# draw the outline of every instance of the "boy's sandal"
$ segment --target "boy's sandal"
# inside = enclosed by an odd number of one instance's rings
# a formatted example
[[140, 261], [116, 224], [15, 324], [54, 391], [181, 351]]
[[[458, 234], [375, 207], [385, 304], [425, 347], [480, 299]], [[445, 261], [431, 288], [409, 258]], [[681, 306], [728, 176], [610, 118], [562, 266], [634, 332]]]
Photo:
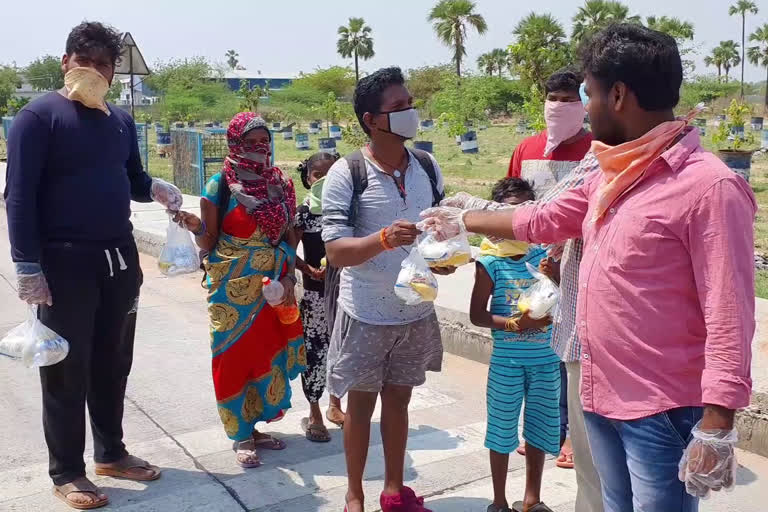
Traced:
[[[99, 508], [105, 506], [109, 503], [108, 497], [102, 493], [92, 482], [85, 477], [81, 477], [71, 482], [60, 486], [54, 486], [52, 494], [72, 508], [79, 510], [89, 510]], [[90, 503], [82, 503], [71, 499], [70, 494], [78, 493], [92, 496]]]
[[487, 511], [488, 512], [512, 512], [512, 510], [508, 508], [501, 507], [492, 503], [492, 504], [488, 506]]
[[[159, 467], [152, 465], [144, 460], [132, 455], [127, 455], [118, 461], [109, 464], [95, 463], [95, 474], [99, 476], [107, 476], [135, 481], [154, 481], [161, 477], [161, 471]], [[130, 471], [137, 469], [145, 470], [149, 475], [138, 474], [134, 471]]]
[[[541, 502], [531, 507], [533, 508], [528, 509], [528, 512], [553, 512], [549, 507], [542, 502]], [[512, 508], [513, 512], [523, 512], [524, 508], [524, 505], [522, 501], [518, 501], [513, 504]]]

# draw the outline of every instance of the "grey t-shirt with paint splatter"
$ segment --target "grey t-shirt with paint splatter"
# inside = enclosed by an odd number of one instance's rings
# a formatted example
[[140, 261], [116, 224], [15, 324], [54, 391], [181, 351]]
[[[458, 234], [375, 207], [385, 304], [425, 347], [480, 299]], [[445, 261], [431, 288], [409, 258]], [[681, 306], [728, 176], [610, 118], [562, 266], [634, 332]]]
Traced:
[[[330, 169], [323, 188], [323, 241], [327, 243], [341, 238], [352, 237], [365, 237], [391, 225], [397, 220], [403, 219], [415, 223], [419, 222], [421, 212], [432, 206], [433, 194], [428, 175], [411, 153], [410, 162], [405, 174], [406, 199], [402, 198], [392, 177], [384, 173], [374, 164], [366, 159], [368, 184], [360, 199], [359, 210], [354, 227], [347, 225], [353, 187], [351, 174], [346, 159], [342, 158]], [[408, 255], [410, 248], [398, 249], [384, 252], [359, 266], [343, 269], [340, 280], [339, 305], [351, 317], [361, 322], [374, 325], [405, 325], [425, 318], [434, 312], [433, 303], [424, 303], [414, 306], [408, 306], [394, 294], [394, 286], [403, 261]], [[436, 161], [432, 158], [436, 173], [438, 190], [442, 191], [444, 187], [442, 174]]]

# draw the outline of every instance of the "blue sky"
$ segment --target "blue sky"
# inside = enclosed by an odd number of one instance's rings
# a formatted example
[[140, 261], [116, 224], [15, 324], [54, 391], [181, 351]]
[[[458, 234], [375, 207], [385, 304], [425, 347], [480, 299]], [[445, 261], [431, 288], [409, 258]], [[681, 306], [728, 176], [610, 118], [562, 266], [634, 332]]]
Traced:
[[[233, 48], [239, 52], [242, 65], [251, 70], [260, 70], [265, 74], [279, 75], [310, 71], [319, 66], [349, 63], [336, 54], [336, 29], [351, 16], [362, 16], [373, 29], [377, 57], [361, 65], [365, 71], [393, 64], [406, 68], [449, 61], [451, 52], [437, 41], [426, 18], [434, 0], [227, 0], [223, 1], [175, 0], [125, 0], [121, 1], [69, 0], [65, 2], [48, 0], [31, 4], [10, 1], [4, 2], [0, 24], [0, 63], [16, 62], [20, 67], [41, 54], [61, 54], [68, 30], [84, 19], [101, 20], [133, 34], [149, 64], [174, 57], [202, 56], [223, 62], [226, 50]], [[676, 16], [691, 21], [696, 28], [697, 72], [715, 72], [705, 69], [701, 61], [706, 53], [722, 39], [741, 40], [741, 19], [726, 15], [731, 0], [625, 0], [638, 15]], [[490, 26], [486, 36], [470, 35], [467, 64], [473, 68], [478, 55], [496, 47], [505, 47], [511, 42], [513, 26], [534, 8], [537, 13], [549, 12], [558, 18], [570, 33], [571, 19], [582, 1], [552, 0], [521, 1], [509, 0], [475, 0]], [[759, 0], [762, 13], [747, 20], [748, 33], [760, 24], [768, 22], [768, 1]], [[766, 71], [748, 64], [746, 74], [748, 80], [765, 80]]]

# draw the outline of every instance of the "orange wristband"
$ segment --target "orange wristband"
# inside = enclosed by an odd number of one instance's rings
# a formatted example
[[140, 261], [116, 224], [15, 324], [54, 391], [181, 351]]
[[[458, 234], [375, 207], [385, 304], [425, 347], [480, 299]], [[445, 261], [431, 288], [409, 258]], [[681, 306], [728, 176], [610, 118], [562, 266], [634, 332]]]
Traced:
[[386, 228], [380, 231], [380, 241], [382, 246], [385, 250], [389, 251], [394, 249], [388, 242], [386, 238]]

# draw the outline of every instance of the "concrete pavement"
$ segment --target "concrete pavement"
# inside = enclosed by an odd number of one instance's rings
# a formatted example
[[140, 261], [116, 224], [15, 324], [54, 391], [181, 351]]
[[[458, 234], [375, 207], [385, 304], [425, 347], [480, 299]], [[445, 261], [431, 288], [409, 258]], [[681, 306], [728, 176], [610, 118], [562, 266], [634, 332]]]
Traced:
[[[245, 471], [234, 464], [234, 455], [222, 429], [213, 399], [204, 294], [197, 275], [169, 279], [159, 275], [154, 258], [142, 255], [145, 278], [140, 307], [133, 372], [128, 387], [124, 425], [126, 442], [133, 453], [163, 467], [165, 475], [156, 482], [145, 484], [89, 476], [110, 495], [111, 505], [106, 509], [124, 512], [231, 511], [296, 511], [341, 512], [345, 487], [345, 470], [340, 431], [332, 429], [333, 441], [325, 445], [311, 444], [302, 437], [299, 424], [307, 409], [298, 381], [293, 382], [294, 407], [283, 421], [267, 428], [289, 444], [285, 452], [263, 452], [264, 467]], [[487, 452], [483, 449], [486, 365], [446, 354], [443, 373], [430, 375], [427, 385], [416, 391], [412, 406], [410, 441], [406, 462], [408, 484], [427, 497], [428, 505], [437, 512], [484, 511], [491, 493]], [[0, 512], [52, 512], [70, 510], [51, 495], [47, 471], [47, 456], [41, 428], [40, 391], [37, 373], [5, 358], [0, 360]], [[720, 494], [702, 505], [702, 512], [762, 512], [768, 499], [768, 459], [740, 451], [739, 485], [732, 494]], [[0, 335], [23, 320], [26, 310], [15, 298], [13, 269], [9, 260], [5, 216], [0, 214]], [[549, 459], [544, 478], [544, 499], [557, 512], [572, 512], [576, 489], [573, 472], [556, 468]], [[378, 425], [374, 423], [367, 474], [368, 510], [378, 510], [377, 498], [382, 485], [383, 461]], [[508, 486], [510, 499], [522, 497], [524, 482], [523, 458], [513, 454]], [[86, 455], [92, 452], [89, 434]]]

